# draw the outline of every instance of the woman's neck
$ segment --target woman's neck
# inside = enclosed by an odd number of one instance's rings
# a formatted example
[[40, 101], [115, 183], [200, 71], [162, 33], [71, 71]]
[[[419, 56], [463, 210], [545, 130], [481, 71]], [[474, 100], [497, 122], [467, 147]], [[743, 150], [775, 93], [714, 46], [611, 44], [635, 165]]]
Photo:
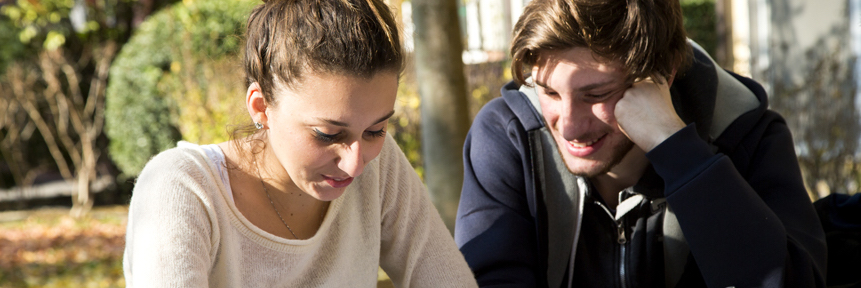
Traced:
[[[311, 238], [318, 231], [330, 203], [315, 199], [297, 187], [292, 181], [277, 158], [267, 149], [252, 149], [251, 144], [255, 141], [231, 141], [218, 144], [224, 153], [234, 202], [238, 210], [255, 226], [279, 237], [291, 239], [295, 238], [304, 239]], [[246, 145], [243, 147], [237, 147], [233, 145]], [[251, 151], [259, 151], [255, 155]]]

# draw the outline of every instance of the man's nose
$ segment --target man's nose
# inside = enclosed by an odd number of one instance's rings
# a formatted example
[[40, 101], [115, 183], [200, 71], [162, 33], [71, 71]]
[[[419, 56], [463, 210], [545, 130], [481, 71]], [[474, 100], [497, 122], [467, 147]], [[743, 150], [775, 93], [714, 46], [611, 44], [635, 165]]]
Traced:
[[[562, 105], [559, 117], [560, 127], [558, 127], [562, 137], [568, 141], [577, 140], [589, 140], [587, 139], [583, 139], [584, 136], [588, 136], [590, 124], [594, 117], [592, 113], [592, 105], [571, 99], [561, 101]], [[565, 97], [569, 99], [574, 97]]]

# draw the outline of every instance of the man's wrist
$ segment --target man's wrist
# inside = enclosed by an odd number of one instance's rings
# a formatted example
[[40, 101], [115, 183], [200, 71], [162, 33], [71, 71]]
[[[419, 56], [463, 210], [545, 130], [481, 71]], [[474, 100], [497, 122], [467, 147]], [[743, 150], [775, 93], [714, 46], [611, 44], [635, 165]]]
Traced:
[[668, 139], [682, 130], [687, 127], [682, 123], [671, 127], [669, 126], [665, 127], [648, 135], [651, 138], [647, 141], [645, 141], [641, 144], [637, 143], [643, 151], [648, 152], [652, 151], [656, 147], [663, 143]]
[[692, 123], [675, 133], [646, 153], [646, 156], [656, 169], [689, 169], [697, 166], [704, 161], [714, 155], [709, 145], [697, 134], [696, 125]]

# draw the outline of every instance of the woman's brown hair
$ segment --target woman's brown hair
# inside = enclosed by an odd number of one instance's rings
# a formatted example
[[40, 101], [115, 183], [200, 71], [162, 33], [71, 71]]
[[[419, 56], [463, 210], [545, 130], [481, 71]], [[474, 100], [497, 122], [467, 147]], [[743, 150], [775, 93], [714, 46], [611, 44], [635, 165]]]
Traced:
[[521, 84], [526, 84], [524, 75], [536, 62], [542, 51], [560, 50], [581, 47], [590, 49], [596, 56], [621, 63], [628, 72], [628, 81], [635, 82], [651, 76], [660, 76], [667, 78], [677, 69], [682, 72], [690, 60], [691, 48], [687, 45], [679, 0], [533, 0], [524, 9], [523, 13], [514, 28], [511, 50], [512, 62], [511, 68], [513, 77]]
[[276, 79], [289, 88], [301, 80], [305, 72], [327, 73], [360, 77], [372, 77], [376, 72], [388, 70], [400, 73], [403, 66], [403, 53], [396, 23], [387, 5], [379, 0], [269, 0], [255, 8], [248, 19], [244, 60], [247, 86], [254, 82], [258, 82], [268, 103], [275, 103], [272, 93]]
[[[387, 5], [380, 0], [269, 0], [253, 9], [247, 21], [243, 64], [246, 76], [246, 86], [257, 82], [268, 105], [279, 105], [275, 95], [276, 87], [293, 87], [302, 80], [305, 73], [317, 73], [369, 78], [384, 70], [398, 74], [403, 71], [404, 55], [396, 22]], [[254, 134], [253, 124], [234, 130], [231, 137], [236, 140], [243, 135]]]

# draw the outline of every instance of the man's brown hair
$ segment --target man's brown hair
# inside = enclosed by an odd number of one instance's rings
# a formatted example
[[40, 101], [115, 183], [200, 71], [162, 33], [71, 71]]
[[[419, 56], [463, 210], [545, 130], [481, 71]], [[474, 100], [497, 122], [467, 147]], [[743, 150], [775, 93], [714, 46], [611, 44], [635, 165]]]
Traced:
[[679, 0], [533, 0], [524, 9], [523, 13], [514, 28], [511, 50], [512, 62], [511, 68], [514, 79], [520, 83], [525, 84], [524, 70], [529, 71], [536, 63], [542, 51], [561, 50], [579, 47], [587, 48], [601, 58], [621, 63], [627, 71], [628, 81], [638, 81], [651, 76], [662, 76], [667, 79], [676, 68], [682, 71], [689, 62], [691, 50], [686, 40]]
[[246, 41], [244, 63], [247, 85], [257, 81], [267, 102], [274, 103], [273, 91], [277, 80], [288, 87], [300, 82], [305, 72], [325, 73], [369, 78], [381, 71], [402, 72], [404, 59], [396, 22], [388, 7], [380, 0], [268, 0], [254, 9], [247, 22]]

